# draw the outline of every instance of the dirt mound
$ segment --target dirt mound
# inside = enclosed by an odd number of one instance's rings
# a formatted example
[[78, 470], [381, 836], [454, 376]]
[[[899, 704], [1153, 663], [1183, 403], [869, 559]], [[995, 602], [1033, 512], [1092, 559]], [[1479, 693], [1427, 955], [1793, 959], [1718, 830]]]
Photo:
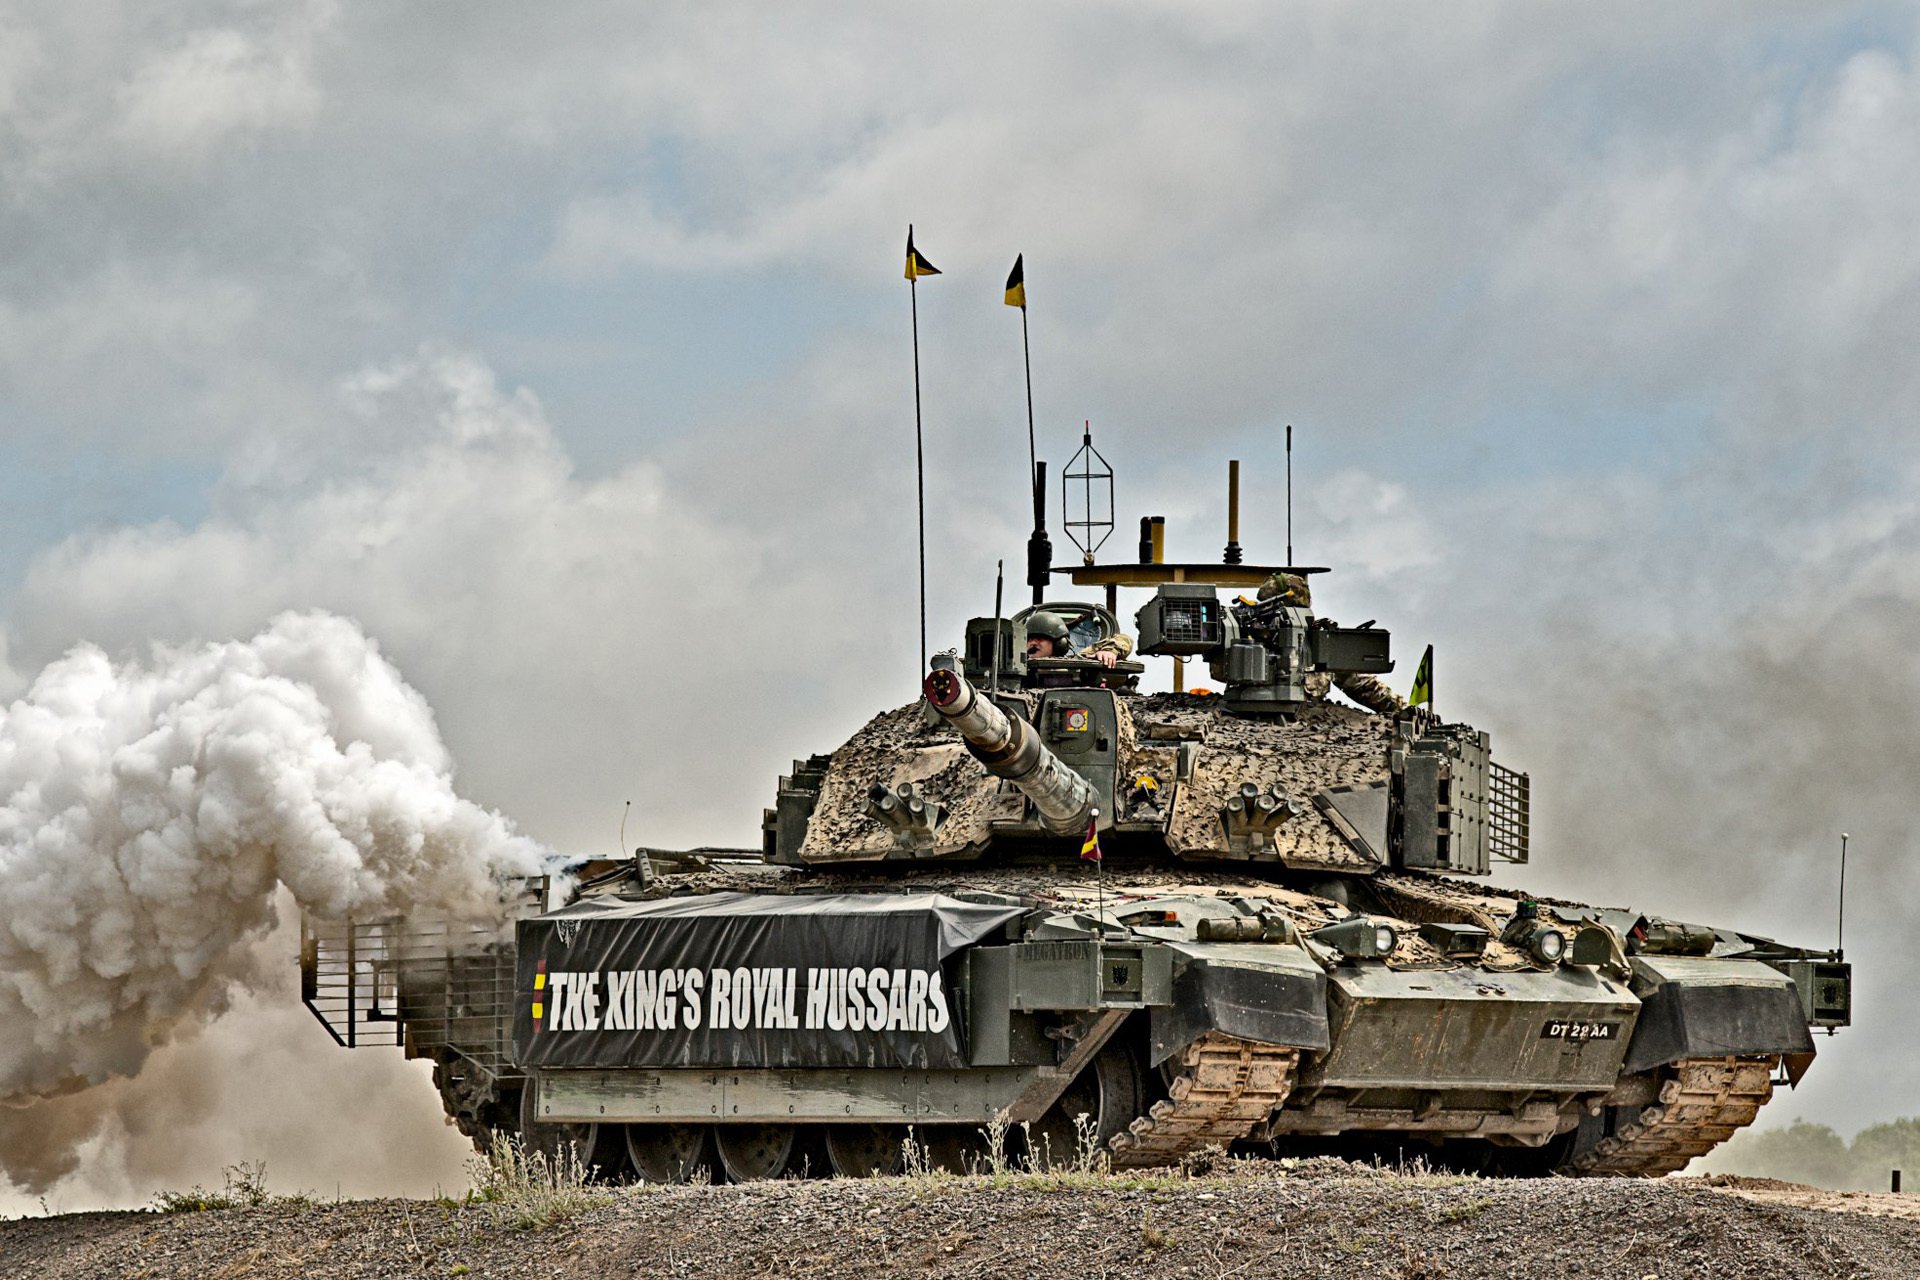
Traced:
[[1769, 1178], [1715, 1173], [1703, 1179], [1706, 1185], [1760, 1203], [1920, 1221], [1920, 1196], [1852, 1191], [1835, 1191]]
[[1038, 1276], [1382, 1276], [1426, 1280], [1547, 1274], [1622, 1277], [1911, 1277], [1920, 1273], [1920, 1221], [1757, 1200], [1760, 1190], [1718, 1191], [1699, 1180], [1586, 1180], [1494, 1181], [1398, 1173], [1314, 1160], [1290, 1167], [1241, 1164], [1212, 1176], [906, 1178], [618, 1190], [555, 1226], [516, 1230], [483, 1205], [395, 1201], [289, 1205], [178, 1214], [86, 1214], [0, 1223], [0, 1277], [71, 1280], [101, 1277], [513, 1277], [700, 1277], [932, 1275], [974, 1279]]

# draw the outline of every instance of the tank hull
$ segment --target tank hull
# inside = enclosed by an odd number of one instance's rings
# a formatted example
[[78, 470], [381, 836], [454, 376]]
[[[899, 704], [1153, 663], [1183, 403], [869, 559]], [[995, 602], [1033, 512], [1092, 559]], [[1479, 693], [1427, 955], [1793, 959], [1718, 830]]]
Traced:
[[[1393, 952], [1373, 960], [1344, 956], [1313, 941], [1314, 927], [1356, 915], [1355, 907], [1302, 890], [1230, 878], [1117, 872], [1110, 887], [1038, 868], [971, 878], [970, 902], [909, 883], [844, 896], [800, 872], [778, 892], [671, 899], [668, 917], [649, 904], [536, 917], [520, 924], [516, 1064], [537, 1082], [539, 1124], [650, 1127], [780, 1125], [824, 1139], [898, 1130], [983, 1160], [990, 1130], [1052, 1128], [1052, 1149], [1076, 1130], [1064, 1107], [1094, 1096], [1099, 1158], [1123, 1167], [1173, 1163], [1215, 1146], [1282, 1150], [1339, 1140], [1412, 1142], [1518, 1173], [1654, 1174], [1678, 1167], [1752, 1120], [1787, 1062], [1802, 1071], [1814, 1052], [1794, 976], [1752, 959], [1647, 957], [1614, 966], [1535, 963], [1497, 942], [1473, 959], [1440, 956], [1410, 920], [1367, 912], [1399, 935]], [[639, 1018], [606, 1002], [606, 990], [661, 989], [657, 979], [587, 979], [603, 994], [590, 1027], [584, 1001], [570, 1019], [542, 1000], [542, 1026], [531, 1015], [539, 975], [641, 972], [652, 956], [669, 956], [683, 974], [697, 970], [702, 1038], [688, 1037], [684, 995], [673, 1028], [632, 1029]], [[941, 992], [941, 1014], [863, 991], [872, 1028], [850, 1029], [835, 974], [911, 975], [917, 962], [939, 970], [916, 989]], [[1295, 922], [1258, 941], [1205, 941], [1206, 922], [1280, 918]], [[908, 940], [945, 931], [954, 946], [930, 960]], [[750, 1003], [734, 1005], [740, 975], [765, 975]], [[1498, 900], [1463, 891], [1457, 905], [1463, 918]], [[968, 916], [968, 937], [953, 931], [953, 912]]]

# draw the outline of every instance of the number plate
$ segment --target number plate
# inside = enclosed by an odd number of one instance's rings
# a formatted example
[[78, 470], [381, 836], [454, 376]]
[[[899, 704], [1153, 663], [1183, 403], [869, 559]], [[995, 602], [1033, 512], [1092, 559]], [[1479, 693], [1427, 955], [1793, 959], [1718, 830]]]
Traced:
[[1610, 1041], [1618, 1038], [1621, 1023], [1615, 1022], [1591, 1022], [1554, 1020], [1544, 1023], [1540, 1038], [1573, 1041]]

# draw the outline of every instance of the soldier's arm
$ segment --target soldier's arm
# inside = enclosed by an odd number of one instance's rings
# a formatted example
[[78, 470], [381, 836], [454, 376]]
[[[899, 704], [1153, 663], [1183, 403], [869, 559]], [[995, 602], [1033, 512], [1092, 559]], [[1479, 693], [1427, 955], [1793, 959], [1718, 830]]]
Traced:
[[1117, 661], [1126, 659], [1131, 656], [1134, 646], [1134, 640], [1125, 633], [1117, 632], [1111, 636], [1090, 645], [1081, 651], [1081, 655], [1095, 659], [1110, 667]]
[[1407, 703], [1376, 677], [1367, 674], [1337, 672], [1332, 674], [1334, 682], [1340, 690], [1356, 703], [1380, 715], [1393, 716], [1405, 709]]

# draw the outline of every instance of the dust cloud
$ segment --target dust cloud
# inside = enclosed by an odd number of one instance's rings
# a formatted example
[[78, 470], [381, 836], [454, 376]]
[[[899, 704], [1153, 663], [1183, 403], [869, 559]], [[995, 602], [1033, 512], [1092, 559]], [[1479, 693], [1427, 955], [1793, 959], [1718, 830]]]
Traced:
[[[396, 1068], [330, 1062], [324, 1077], [290, 1069], [277, 1056], [313, 1028], [291, 993], [291, 939], [268, 940], [292, 907], [330, 917], [432, 909], [475, 921], [501, 915], [500, 884], [539, 869], [543, 851], [495, 814], [458, 797], [432, 711], [354, 622], [322, 613], [284, 613], [250, 640], [155, 651], [147, 660], [116, 663], [98, 649], [82, 646], [47, 667], [0, 716], [0, 1026], [0, 1174], [27, 1192], [43, 1192], [88, 1160], [90, 1180], [120, 1176], [129, 1187], [189, 1164], [188, 1152], [282, 1093], [273, 1081], [338, 1084], [358, 1073]], [[216, 1037], [192, 1039], [218, 1018]]]

